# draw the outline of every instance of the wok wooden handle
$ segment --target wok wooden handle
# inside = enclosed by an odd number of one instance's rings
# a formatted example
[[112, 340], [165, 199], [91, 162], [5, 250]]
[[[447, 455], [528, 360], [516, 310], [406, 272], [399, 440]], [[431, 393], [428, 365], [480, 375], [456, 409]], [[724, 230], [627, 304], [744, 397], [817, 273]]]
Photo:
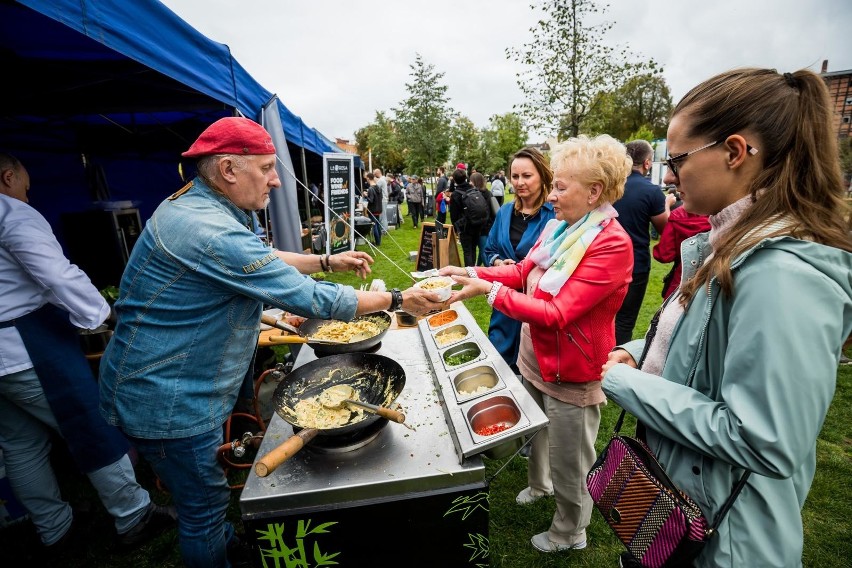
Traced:
[[385, 407], [380, 407], [376, 409], [376, 414], [385, 418], [392, 421], [399, 423], [404, 423], [405, 419], [405, 415], [401, 412]]
[[261, 321], [263, 324], [271, 326], [276, 327], [279, 322], [278, 318], [267, 314], [262, 314]]
[[285, 461], [291, 457], [316, 436], [319, 431], [318, 429], [303, 429], [269, 452], [259, 460], [255, 465], [255, 472], [260, 477], [266, 477]]
[[290, 344], [307, 343], [309, 342], [309, 338], [297, 335], [272, 335], [268, 337], [268, 341], [271, 343]]

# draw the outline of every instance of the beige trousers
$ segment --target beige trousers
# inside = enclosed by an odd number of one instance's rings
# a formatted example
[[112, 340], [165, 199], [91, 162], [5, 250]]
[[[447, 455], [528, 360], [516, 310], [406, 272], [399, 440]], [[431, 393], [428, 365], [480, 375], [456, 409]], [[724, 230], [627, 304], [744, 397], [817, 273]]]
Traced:
[[532, 441], [528, 467], [528, 484], [534, 494], [554, 493], [557, 508], [548, 531], [548, 537], [553, 543], [573, 545], [586, 540], [585, 530], [590, 522], [593, 506], [586, 484], [586, 476], [596, 458], [594, 446], [600, 424], [601, 412], [600, 405], [580, 407], [562, 402], [538, 390], [528, 381], [524, 381], [525, 387], [542, 409], [550, 421], [548, 426], [537, 433]]

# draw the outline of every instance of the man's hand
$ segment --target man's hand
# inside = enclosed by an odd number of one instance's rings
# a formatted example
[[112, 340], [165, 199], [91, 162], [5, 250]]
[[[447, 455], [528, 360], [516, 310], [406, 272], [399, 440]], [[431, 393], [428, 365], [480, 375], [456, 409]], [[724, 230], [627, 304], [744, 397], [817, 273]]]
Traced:
[[677, 196], [671, 193], [666, 195], [665, 201], [665, 205], [667, 209], [670, 209], [672, 205], [674, 205], [677, 200]]
[[442, 310], [448, 308], [449, 302], [440, 302], [436, 293], [424, 289], [412, 287], [402, 291], [403, 300], [401, 308], [405, 311], [414, 315], [424, 315], [430, 312]]
[[615, 365], [621, 363], [626, 364], [634, 368], [637, 368], [637, 364], [630, 353], [623, 349], [616, 349], [608, 354], [608, 360], [602, 367], [602, 371], [599, 377], [603, 380], [605, 375], [610, 368]]
[[347, 251], [342, 253], [336, 254], [328, 257], [328, 262], [331, 269], [335, 272], [354, 271], [361, 279], [366, 279], [371, 272], [370, 264], [374, 263], [374, 259], [366, 253], [361, 251]]
[[282, 319], [288, 324], [294, 327], [299, 327], [307, 318], [289, 313], [286, 313]]

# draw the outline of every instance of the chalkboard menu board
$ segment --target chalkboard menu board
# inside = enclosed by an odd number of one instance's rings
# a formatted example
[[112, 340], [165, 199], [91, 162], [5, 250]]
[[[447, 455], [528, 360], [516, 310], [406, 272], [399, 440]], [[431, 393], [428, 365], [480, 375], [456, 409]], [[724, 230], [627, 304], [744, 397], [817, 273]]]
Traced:
[[421, 227], [421, 232], [416, 263], [416, 271], [420, 272], [449, 265], [462, 266], [458, 250], [458, 245], [452, 225], [444, 225], [440, 223], [422, 222]]
[[422, 222], [421, 225], [421, 232], [416, 263], [416, 271], [425, 271], [434, 268], [434, 247], [435, 223]]

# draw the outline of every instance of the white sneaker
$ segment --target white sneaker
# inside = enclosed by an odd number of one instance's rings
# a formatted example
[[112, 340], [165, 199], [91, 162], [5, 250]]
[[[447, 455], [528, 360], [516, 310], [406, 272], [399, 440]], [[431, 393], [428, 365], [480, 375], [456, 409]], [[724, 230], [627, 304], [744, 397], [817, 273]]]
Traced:
[[525, 505], [530, 504], [542, 498], [547, 497], [553, 496], [553, 492], [542, 494], [533, 494], [531, 487], [526, 487], [517, 495], [516, 499], [516, 503], [521, 505]]
[[557, 552], [571, 550], [580, 550], [586, 548], [587, 544], [586, 540], [573, 544], [561, 544], [552, 542], [547, 536], [547, 532], [543, 532], [532, 537], [531, 540], [532, 545], [539, 551], [548, 553], [551, 552]]

